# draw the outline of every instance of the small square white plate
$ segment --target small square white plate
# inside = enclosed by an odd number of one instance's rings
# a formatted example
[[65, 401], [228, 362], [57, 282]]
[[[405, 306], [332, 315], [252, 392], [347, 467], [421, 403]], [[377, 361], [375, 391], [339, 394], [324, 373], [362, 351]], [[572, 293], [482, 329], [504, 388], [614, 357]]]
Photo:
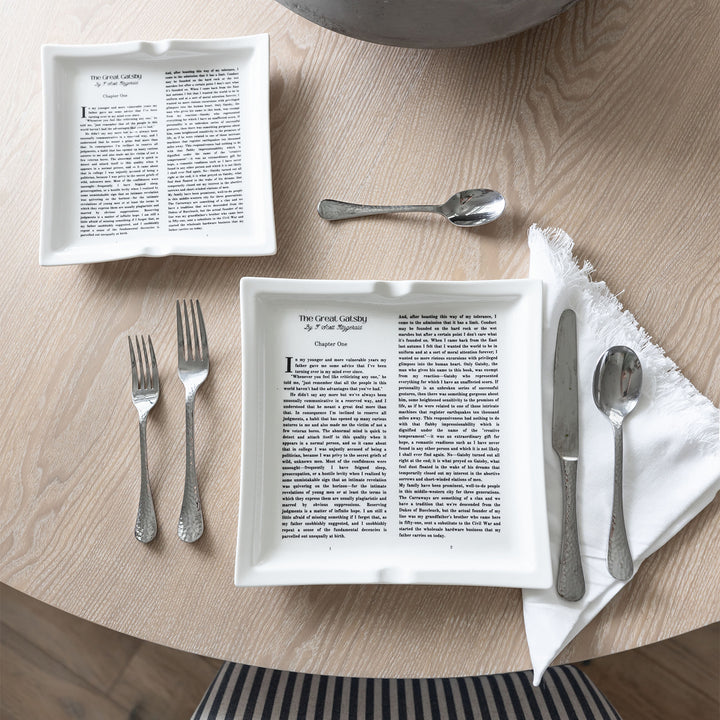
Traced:
[[276, 251], [269, 140], [269, 37], [265, 34], [232, 39], [137, 42], [87, 46], [45, 45], [42, 49], [43, 99], [43, 181], [40, 265], [54, 265], [108, 261], [137, 256], [196, 255], [231, 256], [272, 254]]
[[242, 467], [235, 583], [242, 586], [359, 583], [430, 583], [549, 588], [552, 581], [546, 511], [541, 415], [541, 332], [542, 284], [534, 280], [474, 282], [392, 282], [295, 280], [243, 278], [241, 284], [243, 382]]

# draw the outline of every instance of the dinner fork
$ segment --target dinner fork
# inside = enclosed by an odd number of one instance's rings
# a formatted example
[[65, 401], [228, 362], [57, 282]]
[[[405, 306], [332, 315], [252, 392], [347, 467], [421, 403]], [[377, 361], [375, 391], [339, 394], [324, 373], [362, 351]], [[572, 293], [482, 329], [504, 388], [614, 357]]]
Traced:
[[178, 527], [178, 535], [184, 542], [194, 542], [203, 535], [204, 525], [195, 465], [194, 434], [194, 408], [195, 398], [198, 388], [207, 377], [209, 368], [209, 356], [205, 325], [199, 302], [190, 300], [190, 312], [184, 299], [181, 307], [179, 299], [176, 303], [178, 350], [178, 374], [185, 388], [186, 408], [186, 470], [184, 492]]
[[131, 364], [132, 386], [132, 399], [139, 415], [141, 474], [140, 498], [135, 526], [135, 536], [138, 541], [148, 543], [155, 537], [157, 530], [157, 523], [149, 481], [146, 434], [146, 427], [148, 414], [159, 398], [159, 375], [154, 350], [150, 336], [147, 337], [147, 347], [144, 336], [134, 338], [137, 349], [137, 358], [133, 345], [132, 339], [128, 336]]

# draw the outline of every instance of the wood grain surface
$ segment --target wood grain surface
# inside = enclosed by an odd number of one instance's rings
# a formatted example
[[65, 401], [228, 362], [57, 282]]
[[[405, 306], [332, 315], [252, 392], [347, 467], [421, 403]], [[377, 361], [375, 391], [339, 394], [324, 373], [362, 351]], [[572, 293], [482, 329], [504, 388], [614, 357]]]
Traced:
[[[0, 688], [0, 716], [4, 719], [49, 717], [53, 720], [76, 720], [80, 717], [125, 718], [144, 720], [190, 717], [222, 662], [132, 638], [63, 612], [0, 584]], [[679, 720], [716, 718], [720, 707], [720, 622], [677, 637], [578, 664], [624, 718], [636, 720]]]
[[[422, 676], [494, 672], [529, 667], [519, 590], [462, 587], [338, 586], [237, 589], [232, 584], [239, 486], [242, 370], [238, 286], [242, 276], [464, 280], [527, 276], [529, 224], [562, 227], [575, 239], [578, 257], [589, 262], [701, 392], [720, 404], [720, 33], [720, 6], [712, 0], [647, 2], [584, 0], [554, 21], [506, 41], [470, 49], [433, 51], [376, 46], [331, 33], [294, 15], [272, 0], [175, 1], [11, 0], [0, 7], [6, 41], [2, 48], [1, 236], [4, 255], [0, 310], [5, 414], [1, 438], [0, 581], [68, 612], [127, 634], [196, 653], [285, 669], [346, 674]], [[269, 32], [272, 165], [278, 252], [272, 257], [136, 259], [96, 265], [41, 268], [38, 264], [42, 146], [40, 52], [42, 42], [97, 43], [136, 39], [225, 37]], [[558, 658], [577, 661], [651, 642], [720, 620], [720, 504], [717, 500], [641, 567], [635, 579]], [[187, 546], [175, 536], [184, 476], [184, 393], [176, 374], [174, 300], [200, 297], [207, 325], [212, 368], [196, 400], [196, 453], [207, 528], [200, 542]], [[436, 202], [465, 187], [494, 187], [506, 194], [509, 209], [497, 223], [472, 231], [455, 228], [438, 216], [386, 216], [330, 225], [314, 211], [321, 197], [379, 203]], [[140, 481], [136, 413], [130, 401], [127, 334], [152, 335], [164, 390], [148, 424], [150, 472], [159, 524], [158, 538], [146, 547], [132, 537]]]

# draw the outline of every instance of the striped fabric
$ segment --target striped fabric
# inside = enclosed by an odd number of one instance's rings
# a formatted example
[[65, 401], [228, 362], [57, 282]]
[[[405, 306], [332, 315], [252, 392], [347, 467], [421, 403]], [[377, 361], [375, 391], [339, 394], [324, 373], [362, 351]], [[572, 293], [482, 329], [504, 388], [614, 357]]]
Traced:
[[429, 679], [373, 679], [305, 674], [273, 670], [227, 662], [221, 668], [191, 720], [553, 720], [619, 720], [619, 715], [591, 681], [576, 667], [568, 665], [547, 669], [540, 687], [533, 687], [531, 671], [472, 677]]

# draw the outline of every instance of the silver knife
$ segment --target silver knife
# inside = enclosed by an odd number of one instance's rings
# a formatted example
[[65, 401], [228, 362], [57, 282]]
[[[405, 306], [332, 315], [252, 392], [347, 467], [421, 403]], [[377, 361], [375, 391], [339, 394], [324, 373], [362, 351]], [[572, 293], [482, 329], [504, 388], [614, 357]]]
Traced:
[[558, 327], [554, 362], [553, 391], [552, 446], [560, 459], [563, 489], [563, 506], [560, 554], [556, 587], [559, 595], [569, 601], [581, 600], [586, 590], [579, 547], [576, 502], [576, 487], [579, 443], [578, 416], [577, 349], [576, 315], [573, 310], [567, 308], [561, 315]]

